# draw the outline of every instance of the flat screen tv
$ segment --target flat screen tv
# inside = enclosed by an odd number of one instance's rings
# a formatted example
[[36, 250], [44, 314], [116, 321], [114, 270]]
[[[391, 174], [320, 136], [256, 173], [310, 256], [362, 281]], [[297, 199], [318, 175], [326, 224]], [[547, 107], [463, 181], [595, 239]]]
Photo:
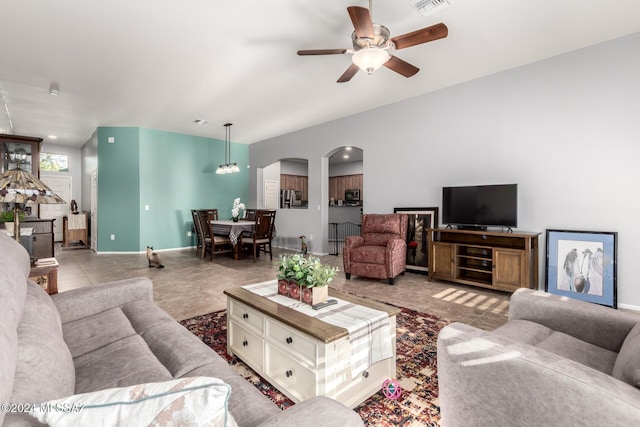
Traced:
[[517, 227], [518, 199], [517, 183], [498, 185], [465, 186], [453, 187], [443, 187], [442, 214], [442, 224], [455, 225], [459, 228], [485, 229], [490, 226]]

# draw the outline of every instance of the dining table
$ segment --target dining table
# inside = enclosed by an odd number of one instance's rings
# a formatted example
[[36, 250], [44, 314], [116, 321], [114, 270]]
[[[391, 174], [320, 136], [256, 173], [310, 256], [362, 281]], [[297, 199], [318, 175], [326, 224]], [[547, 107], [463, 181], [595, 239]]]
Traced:
[[228, 236], [234, 248], [233, 254], [235, 260], [239, 259], [240, 252], [239, 249], [238, 241], [243, 231], [253, 231], [255, 226], [255, 221], [240, 220], [236, 221], [230, 220], [211, 220], [211, 228], [214, 235]]

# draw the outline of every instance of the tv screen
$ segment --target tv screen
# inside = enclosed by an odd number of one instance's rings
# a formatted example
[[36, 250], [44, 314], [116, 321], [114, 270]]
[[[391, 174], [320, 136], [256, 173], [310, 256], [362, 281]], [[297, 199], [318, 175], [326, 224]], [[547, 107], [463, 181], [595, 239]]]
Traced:
[[517, 184], [505, 184], [503, 185], [465, 186], [457, 187], [443, 187], [443, 224], [480, 227], [495, 226], [517, 227], [517, 209], [518, 203]]

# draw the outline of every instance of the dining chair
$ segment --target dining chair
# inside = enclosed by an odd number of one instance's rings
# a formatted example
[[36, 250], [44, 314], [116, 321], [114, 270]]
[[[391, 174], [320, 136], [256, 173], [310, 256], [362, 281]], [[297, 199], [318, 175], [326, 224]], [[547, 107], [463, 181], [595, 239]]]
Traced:
[[271, 261], [273, 259], [272, 254], [272, 247], [271, 243], [275, 224], [275, 220], [276, 210], [257, 210], [255, 221], [254, 230], [250, 232], [244, 231], [240, 236], [240, 241], [241, 249], [244, 245], [253, 247], [253, 258], [255, 263], [256, 258], [260, 251], [265, 253], [269, 253]]
[[246, 209], [245, 212], [245, 217], [244, 219], [248, 221], [255, 221], [256, 217], [257, 209]]
[[202, 222], [200, 214], [198, 210], [191, 210], [195, 229], [196, 231], [197, 237], [196, 256], [200, 251], [200, 257], [204, 259], [206, 252], [211, 250], [211, 238], [207, 236], [204, 230], [205, 228]]
[[214, 253], [215, 254], [231, 253], [233, 250], [233, 246], [229, 237], [227, 236], [218, 235], [213, 233], [213, 229], [211, 221], [217, 220], [217, 209], [212, 210], [208, 210], [208, 215], [206, 223], [209, 230], [210, 240], [211, 242], [209, 254], [210, 254], [210, 261], [212, 261]]

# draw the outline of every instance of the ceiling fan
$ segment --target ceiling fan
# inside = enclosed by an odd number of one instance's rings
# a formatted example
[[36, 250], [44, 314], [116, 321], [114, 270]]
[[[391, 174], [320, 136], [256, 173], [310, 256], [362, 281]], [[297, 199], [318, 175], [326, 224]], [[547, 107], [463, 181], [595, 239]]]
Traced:
[[328, 49], [300, 50], [296, 53], [301, 56], [315, 55], [352, 54], [352, 63], [337, 81], [338, 83], [347, 82], [361, 69], [369, 74], [373, 73], [380, 66], [384, 66], [408, 78], [416, 74], [420, 69], [393, 55], [388, 51], [402, 49], [447, 37], [448, 29], [445, 24], [441, 23], [402, 35], [391, 38], [389, 29], [385, 26], [373, 23], [371, 16], [372, 0], [369, 0], [369, 9], [357, 6], [353, 6], [346, 8], [356, 31], [351, 34], [353, 49]]

